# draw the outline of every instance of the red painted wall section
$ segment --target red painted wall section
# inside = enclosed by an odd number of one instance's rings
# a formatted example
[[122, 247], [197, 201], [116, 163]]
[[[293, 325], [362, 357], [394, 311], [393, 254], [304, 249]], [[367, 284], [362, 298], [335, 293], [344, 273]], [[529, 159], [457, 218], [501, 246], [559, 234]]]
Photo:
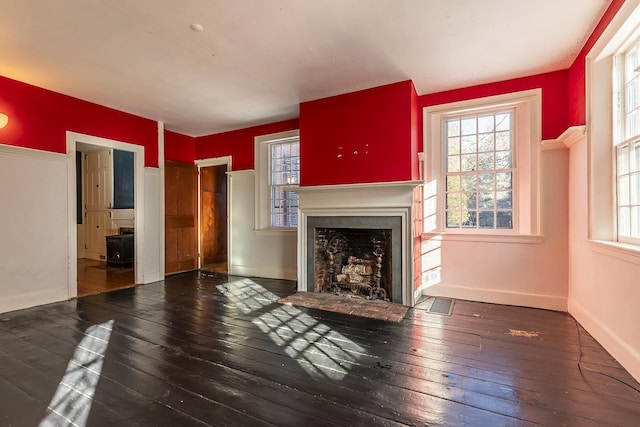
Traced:
[[165, 130], [164, 135], [164, 153], [165, 160], [186, 163], [194, 163], [195, 159], [195, 138], [174, 132]]
[[299, 129], [299, 122], [297, 118], [292, 120], [284, 121], [216, 134], [196, 138], [195, 145], [195, 156], [196, 160], [227, 156], [232, 156], [232, 170], [239, 170], [254, 169], [254, 137], [259, 136]]
[[569, 126], [583, 125], [586, 124], [586, 56], [600, 37], [624, 3], [624, 0], [613, 0], [590, 36], [569, 70]]
[[13, 80], [0, 76], [0, 111], [9, 116], [9, 125], [0, 131], [0, 143], [10, 145], [60, 153], [66, 153], [66, 130], [144, 146], [145, 150], [145, 166], [158, 167], [158, 156], [157, 143], [158, 137], [157, 122], [44, 89]]
[[561, 135], [569, 126], [568, 113], [568, 70], [553, 72], [470, 87], [420, 96], [418, 101], [420, 110], [425, 107], [442, 104], [515, 92], [540, 88], [542, 89], [542, 139], [554, 139]]
[[410, 80], [397, 83], [300, 104], [301, 169], [301, 186], [401, 181], [412, 180], [412, 128], [411, 93], [414, 89]]

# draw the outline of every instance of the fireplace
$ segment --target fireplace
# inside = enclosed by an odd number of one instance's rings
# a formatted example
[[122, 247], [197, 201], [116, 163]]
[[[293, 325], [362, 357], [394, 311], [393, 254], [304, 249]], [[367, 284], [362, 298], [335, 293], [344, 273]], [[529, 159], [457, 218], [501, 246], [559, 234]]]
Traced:
[[307, 290], [313, 292], [330, 292], [347, 296], [392, 301], [402, 301], [401, 234], [403, 219], [399, 216], [307, 216], [307, 236], [314, 236], [307, 239], [307, 253], [313, 255], [307, 257]]
[[414, 188], [421, 183], [411, 182], [321, 186], [315, 187], [302, 187], [296, 190], [299, 195], [298, 256], [298, 290], [309, 292], [330, 292], [344, 296], [371, 299], [378, 299], [411, 306], [415, 301], [413, 281], [413, 214]]

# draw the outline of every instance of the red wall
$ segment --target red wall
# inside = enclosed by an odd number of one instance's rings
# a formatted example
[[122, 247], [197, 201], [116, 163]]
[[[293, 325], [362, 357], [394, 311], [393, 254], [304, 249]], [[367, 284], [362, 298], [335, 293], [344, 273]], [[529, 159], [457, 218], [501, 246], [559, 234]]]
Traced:
[[412, 160], [412, 111], [411, 96], [414, 91], [412, 81], [405, 81], [397, 83], [300, 104], [301, 169], [301, 185], [306, 186], [357, 183], [404, 181], [412, 179], [413, 163], [417, 158]]
[[164, 143], [164, 156], [165, 160], [186, 163], [194, 163], [195, 159], [195, 138], [184, 135], [171, 131], [165, 130], [164, 135], [165, 140]]
[[613, 0], [590, 36], [569, 70], [569, 126], [582, 125], [586, 124], [586, 87], [585, 60], [587, 55], [593, 46], [604, 31], [623, 4], [625, 0]]
[[227, 156], [232, 156], [232, 170], [239, 170], [254, 169], [254, 138], [257, 136], [299, 129], [299, 119], [296, 119], [263, 125], [217, 134], [210, 135], [196, 138], [195, 149], [195, 159], [203, 159]]
[[568, 114], [568, 70], [554, 72], [471, 87], [419, 96], [419, 109], [429, 106], [454, 102], [539, 88], [542, 88], [542, 139], [552, 139], [556, 138], [569, 127]]
[[157, 132], [157, 123], [153, 121], [30, 85], [0, 76], [0, 111], [9, 116], [9, 125], [0, 131], [0, 143], [5, 144], [61, 153], [66, 153], [66, 130], [144, 146], [145, 150], [145, 166], [158, 167]]

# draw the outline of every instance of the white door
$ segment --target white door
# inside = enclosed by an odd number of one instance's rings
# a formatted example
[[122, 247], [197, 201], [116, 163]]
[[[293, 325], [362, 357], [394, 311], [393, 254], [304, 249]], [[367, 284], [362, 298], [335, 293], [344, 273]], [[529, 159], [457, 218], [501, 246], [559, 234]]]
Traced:
[[90, 259], [101, 260], [106, 260], [106, 241], [105, 236], [118, 233], [114, 230], [111, 218], [112, 194], [112, 149], [103, 149], [105, 150], [87, 152], [83, 155], [84, 167], [83, 188], [84, 206], [85, 248], [85, 256]]

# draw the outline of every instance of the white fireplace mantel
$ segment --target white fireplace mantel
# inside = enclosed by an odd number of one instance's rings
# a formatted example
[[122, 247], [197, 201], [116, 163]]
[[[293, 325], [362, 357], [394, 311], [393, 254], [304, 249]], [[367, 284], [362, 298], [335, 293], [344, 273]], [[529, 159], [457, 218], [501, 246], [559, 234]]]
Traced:
[[414, 189], [423, 184], [422, 180], [396, 182], [300, 187], [295, 190], [299, 196], [298, 241], [298, 291], [307, 291], [308, 269], [307, 257], [314, 254], [307, 254], [308, 248], [308, 217], [344, 216], [353, 217], [362, 216], [381, 216], [400, 217], [402, 224], [401, 238], [402, 278], [402, 304], [410, 306], [415, 305], [415, 296], [413, 290], [413, 244], [412, 240]]

